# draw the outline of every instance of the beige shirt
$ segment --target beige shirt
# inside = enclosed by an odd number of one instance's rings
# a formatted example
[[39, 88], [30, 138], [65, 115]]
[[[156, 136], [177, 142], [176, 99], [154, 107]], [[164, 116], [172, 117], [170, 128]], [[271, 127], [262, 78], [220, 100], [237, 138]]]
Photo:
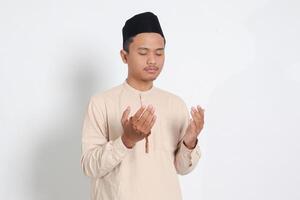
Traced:
[[[82, 145], [81, 166], [85, 175], [91, 177], [91, 200], [181, 200], [182, 198], [178, 175], [176, 174], [184, 175], [192, 171], [198, 163], [201, 155], [198, 140], [196, 147], [192, 150], [188, 149], [183, 143], [182, 139], [185, 133], [190, 116], [186, 105], [181, 98], [171, 93], [153, 86], [152, 88], [146, 91], [140, 91], [132, 87], [125, 80], [123, 83], [108, 90], [91, 96], [84, 121], [82, 133]], [[127, 106], [131, 106], [131, 111], [129, 117], [135, 114], [142, 104], [147, 105], [151, 104], [155, 107], [156, 121], [148, 138], [149, 142], [149, 152], [145, 153], [145, 139], [140, 141], [131, 149], [126, 147], [120, 138], [123, 133], [121, 121], [122, 115]]]

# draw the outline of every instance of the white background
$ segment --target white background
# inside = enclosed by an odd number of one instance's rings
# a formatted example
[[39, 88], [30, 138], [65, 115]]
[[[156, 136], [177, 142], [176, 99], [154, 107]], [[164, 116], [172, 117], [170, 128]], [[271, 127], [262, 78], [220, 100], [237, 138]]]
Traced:
[[127, 66], [122, 63], [119, 54], [122, 44], [121, 29], [126, 19], [140, 12], [151, 11], [158, 15], [167, 41], [165, 67], [154, 85], [177, 94], [183, 98], [189, 106], [200, 104], [205, 108], [205, 126], [200, 137], [200, 146], [203, 155], [196, 169], [188, 175], [180, 177], [184, 200], [283, 200], [300, 200], [300, 166], [300, 130], [299, 126], [300, 118], [300, 2], [296, 0], [242, 0], [168, 1], [122, 1], [26, 0], [0, 0], [0, 136], [0, 199], [13, 200], [80, 200], [89, 198], [89, 179], [82, 174], [80, 167], [80, 141], [83, 116], [89, 96], [96, 92], [102, 91], [123, 82], [127, 74]]

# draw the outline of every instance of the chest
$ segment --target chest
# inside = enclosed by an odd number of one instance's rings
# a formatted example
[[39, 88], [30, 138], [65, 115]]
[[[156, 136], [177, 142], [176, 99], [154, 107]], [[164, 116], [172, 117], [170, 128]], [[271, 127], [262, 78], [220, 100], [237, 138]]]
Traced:
[[[115, 99], [107, 103], [107, 128], [110, 141], [113, 140], [123, 134], [123, 128], [121, 122], [121, 120], [123, 113], [128, 106], [130, 106], [131, 110], [129, 117], [134, 115], [141, 106], [142, 105], [153, 105], [155, 109], [155, 113], [157, 117], [156, 121], [151, 130], [151, 135], [148, 137], [149, 141], [150, 149], [174, 151], [178, 142], [180, 133], [180, 127], [182, 123], [180, 120], [178, 109], [171, 103], [169, 99], [163, 98], [156, 98], [154, 99], [146, 96], [140, 95], [135, 96], [137, 97]], [[136, 145], [138, 150], [140, 147], [142, 151], [144, 148], [141, 142]]]

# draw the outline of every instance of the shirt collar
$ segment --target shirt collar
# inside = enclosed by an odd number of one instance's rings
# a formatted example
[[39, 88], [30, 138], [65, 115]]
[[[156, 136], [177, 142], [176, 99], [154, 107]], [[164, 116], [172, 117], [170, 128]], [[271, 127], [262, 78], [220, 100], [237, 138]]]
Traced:
[[125, 79], [125, 82], [124, 80], [123, 85], [125, 89], [130, 91], [136, 94], [148, 94], [152, 93], [155, 89], [155, 87], [153, 84], [151, 88], [145, 91], [142, 91], [135, 88], [128, 84], [127, 79]]

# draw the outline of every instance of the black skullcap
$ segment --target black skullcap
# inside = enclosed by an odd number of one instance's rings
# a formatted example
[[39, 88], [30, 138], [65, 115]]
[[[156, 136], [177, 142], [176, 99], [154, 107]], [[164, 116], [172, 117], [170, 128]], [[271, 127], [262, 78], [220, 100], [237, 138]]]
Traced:
[[157, 16], [151, 12], [146, 12], [135, 15], [127, 20], [123, 28], [122, 29], [123, 41], [123, 45], [127, 39], [140, 33], [149, 32], [153, 32], [158, 33], [164, 38], [165, 38], [163, 33]]

